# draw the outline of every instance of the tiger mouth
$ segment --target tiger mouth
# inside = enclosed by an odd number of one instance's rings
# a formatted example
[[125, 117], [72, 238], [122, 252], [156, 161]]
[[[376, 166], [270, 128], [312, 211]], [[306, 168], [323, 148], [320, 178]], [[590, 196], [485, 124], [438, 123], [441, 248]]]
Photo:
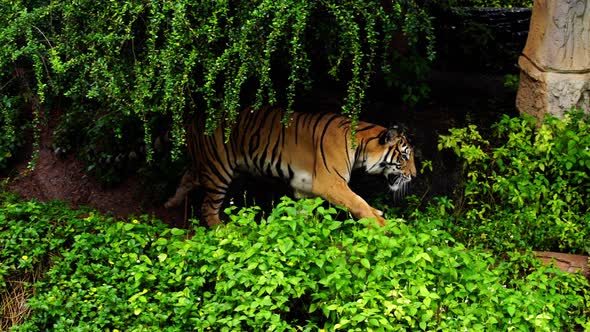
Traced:
[[390, 174], [387, 177], [390, 190], [394, 192], [401, 192], [399, 191], [405, 192], [407, 186], [410, 181], [411, 181], [411, 177], [408, 176], [403, 174], [401, 175]]

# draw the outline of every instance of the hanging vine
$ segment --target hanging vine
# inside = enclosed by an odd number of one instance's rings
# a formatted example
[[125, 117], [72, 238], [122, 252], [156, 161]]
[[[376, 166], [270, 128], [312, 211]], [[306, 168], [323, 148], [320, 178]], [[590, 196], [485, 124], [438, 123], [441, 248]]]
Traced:
[[[34, 94], [38, 96], [39, 107], [34, 114], [34, 129], [41, 125], [41, 106], [58, 98], [70, 106], [63, 112], [79, 112], [81, 116], [98, 121], [106, 114], [123, 119], [135, 119], [143, 124], [143, 135], [147, 159], [151, 158], [154, 135], [163, 118], [168, 119], [168, 127], [173, 145], [173, 158], [178, 156], [184, 144], [184, 123], [196, 114], [206, 115], [207, 130], [211, 132], [222, 123], [229, 129], [244, 105], [242, 95], [246, 85], [255, 87], [254, 107], [260, 107], [266, 104], [282, 104], [291, 112], [299, 92], [314, 85], [310, 75], [311, 66], [319, 57], [331, 65], [325, 69], [333, 78], [346, 80], [346, 95], [342, 111], [356, 122], [374, 74], [380, 71], [395, 77], [395, 71], [391, 65], [395, 55], [391, 45], [395, 35], [403, 33], [410, 47], [418, 50], [410, 55], [429, 61], [434, 56], [432, 27], [429, 16], [413, 1], [339, 0], [188, 1], [140, 0], [100, 2], [90, 0], [39, 0], [2, 2], [0, 6], [0, 44], [5, 45], [0, 51], [0, 85], [3, 94], [16, 95], [22, 92], [15, 88], [12, 72], [15, 67], [30, 67]], [[124, 140], [122, 120], [120, 127], [113, 129], [113, 137]]]

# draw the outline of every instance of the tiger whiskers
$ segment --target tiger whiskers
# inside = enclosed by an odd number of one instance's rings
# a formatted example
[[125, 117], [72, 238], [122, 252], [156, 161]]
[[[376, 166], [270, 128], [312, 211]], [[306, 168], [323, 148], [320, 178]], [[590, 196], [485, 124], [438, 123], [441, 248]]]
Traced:
[[405, 177], [400, 175], [396, 177], [392, 185], [390, 185], [390, 190], [392, 194], [394, 201], [398, 201], [400, 200], [407, 194], [410, 182], [410, 180]]

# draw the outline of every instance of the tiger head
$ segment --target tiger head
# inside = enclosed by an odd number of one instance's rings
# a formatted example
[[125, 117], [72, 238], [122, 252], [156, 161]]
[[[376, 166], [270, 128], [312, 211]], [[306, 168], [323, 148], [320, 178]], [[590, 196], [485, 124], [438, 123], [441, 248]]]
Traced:
[[408, 184], [416, 174], [416, 169], [414, 161], [414, 152], [405, 135], [396, 126], [389, 129], [383, 130], [368, 148], [370, 157], [368, 161], [367, 172], [371, 174], [383, 174], [387, 179], [390, 190], [394, 192], [404, 192]]

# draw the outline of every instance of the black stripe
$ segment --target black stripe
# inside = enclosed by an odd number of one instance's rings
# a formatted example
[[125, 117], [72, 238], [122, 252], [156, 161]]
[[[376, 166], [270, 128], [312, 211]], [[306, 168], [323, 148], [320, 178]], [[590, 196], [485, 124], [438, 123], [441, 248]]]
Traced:
[[236, 167], [235, 163], [233, 162], [235, 159], [233, 151], [233, 146], [232, 142], [234, 133], [232, 132], [228, 143], [223, 145], [224, 146], [226, 161], [229, 167], [229, 169], [233, 171]]
[[299, 144], [298, 143], [298, 139], [299, 133], [298, 135], [299, 128], [299, 124], [301, 121], [301, 114], [296, 114], [296, 118], [294, 119], [295, 125], [295, 145]]
[[252, 171], [257, 172], [258, 175], [263, 175], [263, 168], [261, 168], [260, 164], [260, 160], [259, 156], [253, 156], [252, 160], [253, 164], [251, 168], [249, 169]]
[[304, 122], [305, 127], [309, 127], [314, 118], [314, 114], [312, 113], [307, 113], [303, 115], [305, 124]]
[[391, 159], [388, 158], [393, 149], [393, 147], [389, 147], [386, 154], [385, 154], [381, 160], [390, 163]]
[[[218, 144], [209, 144], [206, 148], [208, 149], [209, 153], [213, 160], [217, 162], [216, 165], [211, 165], [210, 170], [217, 174], [220, 178], [224, 178], [225, 182], [231, 181], [233, 175], [233, 171], [227, 168], [227, 166], [218, 151], [215, 147]], [[223, 150], [228, 148], [223, 143], [222, 146]], [[220, 172], [225, 173], [226, 177]], [[215, 141], [211, 143], [216, 143]], [[229, 178], [229, 180], [226, 179]]]
[[361, 156], [366, 147], [365, 142], [364, 144], [364, 139], [360, 139], [362, 140], [359, 143], [358, 141], [358, 145], [355, 151], [355, 163]]
[[339, 177], [346, 182], [348, 182], [348, 180], [342, 175], [340, 173], [334, 166], [333, 168], [334, 170]]
[[285, 175], [283, 171], [282, 170], [281, 163], [282, 165], [282, 154], [279, 154], [277, 162], [275, 165], [275, 168], [279, 177], [282, 179], [285, 179]]
[[248, 155], [253, 156], [255, 153], [260, 143], [260, 136], [257, 130], [250, 138], [248, 145], [249, 146]]
[[259, 159], [259, 166], [262, 171], [264, 171], [264, 170], [267, 165], [267, 163], [270, 164], [267, 159], [268, 152], [270, 143], [270, 141], [267, 137], [267, 141], [265, 146], [262, 150], [262, 152]]
[[204, 186], [204, 190], [206, 193], [210, 193], [220, 195], [225, 195], [226, 193], [226, 191], [224, 191], [216, 190], [215, 188], [205, 187]]
[[209, 205], [221, 205], [223, 203], [224, 199], [224, 197], [218, 198], [219, 199], [214, 199], [210, 196], [208, 196], [207, 202], [211, 204]]
[[319, 125], [319, 123], [322, 119], [323, 118], [323, 114], [319, 114], [316, 118], [315, 124], [313, 125], [312, 132], [312, 136], [314, 144], [315, 142], [316, 133], [319, 131], [317, 129]]
[[349, 127], [351, 123], [351, 120], [348, 118], [341, 116], [340, 115], [341, 120], [338, 126], [340, 128], [345, 127]]
[[357, 133], [372, 129], [378, 126], [374, 124], [370, 124], [372, 125], [368, 125], [362, 128], [357, 128], [356, 131]]
[[226, 179], [220, 178], [217, 175], [215, 178], [211, 176], [216, 174], [214, 174], [210, 173], [205, 170], [205, 171], [201, 172], [201, 178], [204, 180], [203, 183], [209, 183], [217, 188], [220, 188], [226, 190], [229, 186], [231, 182], [226, 181]]
[[[271, 159], [271, 164], [276, 166], [278, 164], [276, 163], [280, 163], [281, 154], [281, 150], [279, 147], [280, 143], [279, 145], [281, 138], [280, 140], [280, 136], [276, 141], [276, 142], [272, 150]], [[279, 160], [278, 162], [276, 161]]]
[[372, 141], [377, 140], [380, 138], [377, 136], [372, 136], [374, 137], [369, 137], [367, 140], [367, 144]]
[[[281, 143], [284, 148], [285, 142], [285, 141], [287, 133], [287, 128], [285, 124], [281, 123], [281, 132], [282, 134], [281, 139], [282, 143]], [[289, 125], [292, 125], [292, 123], [290, 122], [289, 121]], [[294, 121], [296, 120], [294, 119], [292, 120]], [[291, 121], [291, 119], [289, 119], [290, 121]], [[282, 114], [281, 117], [283, 116]], [[297, 139], [296, 137], [295, 139]]]
[[352, 166], [350, 161], [350, 157], [348, 145], [348, 138], [349, 130], [347, 129], [345, 129], [344, 133], [345, 149], [346, 157], [346, 161], [347, 171], [350, 176]]
[[320, 150], [325, 168], [330, 172], [325, 156], [324, 145], [324, 138], [328, 129], [333, 121], [341, 116], [335, 115], [331, 117], [331, 118], [327, 120], [327, 122], [324, 127], [322, 133], [320, 140]]

